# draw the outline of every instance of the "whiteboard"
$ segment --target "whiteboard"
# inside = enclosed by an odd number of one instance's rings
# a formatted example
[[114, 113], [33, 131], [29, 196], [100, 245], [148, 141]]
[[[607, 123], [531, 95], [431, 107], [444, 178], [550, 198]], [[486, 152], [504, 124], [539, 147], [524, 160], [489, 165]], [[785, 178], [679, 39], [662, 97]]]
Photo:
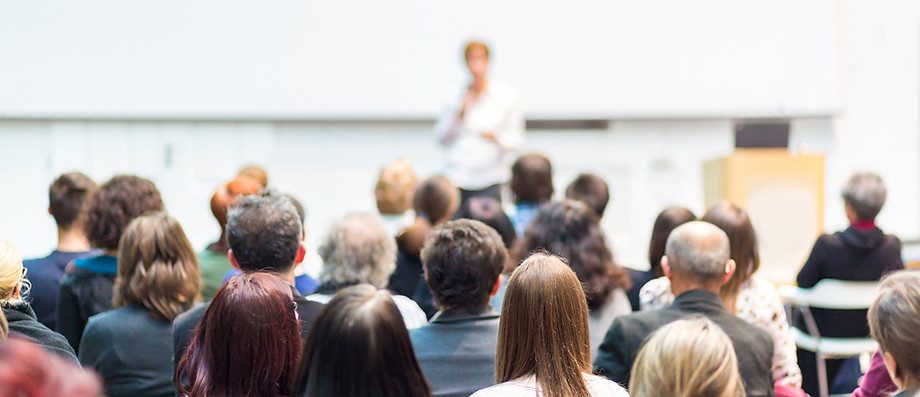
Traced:
[[0, 117], [269, 118], [433, 118], [467, 80], [461, 49], [467, 39], [480, 38], [491, 44], [493, 54], [491, 76], [516, 86], [525, 115], [531, 118], [587, 118], [830, 114], [838, 107], [837, 76], [837, 6], [833, 0], [799, 1], [549, 1], [427, 1], [417, 0], [303, 1], [181, 0], [137, 1], [4, 1], [0, 2]]

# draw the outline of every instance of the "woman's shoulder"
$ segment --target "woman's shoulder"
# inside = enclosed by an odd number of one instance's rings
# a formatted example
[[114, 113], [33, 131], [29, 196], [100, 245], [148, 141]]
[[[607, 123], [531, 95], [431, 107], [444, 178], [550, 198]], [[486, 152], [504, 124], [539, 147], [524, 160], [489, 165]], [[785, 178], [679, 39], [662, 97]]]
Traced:
[[629, 395], [627, 391], [621, 386], [612, 380], [592, 375], [590, 376], [586, 376], [586, 382], [589, 392], [592, 397], [628, 397]]
[[648, 282], [641, 288], [639, 294], [641, 310], [655, 309], [664, 307], [669, 305], [673, 302], [674, 298], [671, 288], [670, 281], [667, 277], [659, 277]]

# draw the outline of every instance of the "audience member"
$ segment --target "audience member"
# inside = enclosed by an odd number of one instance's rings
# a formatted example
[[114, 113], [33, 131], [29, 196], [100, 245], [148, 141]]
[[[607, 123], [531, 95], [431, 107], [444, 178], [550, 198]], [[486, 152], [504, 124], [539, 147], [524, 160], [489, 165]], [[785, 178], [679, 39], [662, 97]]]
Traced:
[[0, 397], [97, 397], [102, 396], [102, 385], [98, 378], [90, 371], [85, 372], [77, 365], [47, 352], [38, 346], [23, 339], [12, 336], [9, 340], [0, 343]]
[[603, 217], [606, 208], [610, 199], [610, 195], [608, 186], [604, 179], [595, 174], [589, 173], [580, 174], [566, 187], [565, 198], [583, 202], [594, 211], [599, 219]]
[[648, 271], [640, 271], [627, 268], [632, 282], [632, 286], [627, 292], [628, 297], [633, 311], [640, 311], [640, 301], [639, 294], [642, 287], [651, 280], [664, 276], [660, 264], [661, 258], [664, 254], [666, 240], [671, 231], [678, 226], [684, 223], [696, 220], [696, 216], [688, 209], [681, 207], [668, 207], [661, 212], [656, 219], [653, 228], [649, 245], [649, 263], [650, 267]]
[[550, 160], [542, 154], [531, 153], [519, 157], [513, 164], [511, 170], [512, 174], [510, 183], [512, 193], [514, 197], [515, 210], [512, 219], [517, 236], [522, 237], [534, 218], [540, 205], [551, 200], [554, 191], [552, 179], [552, 166]]
[[218, 187], [212, 196], [210, 202], [211, 211], [220, 228], [220, 238], [198, 254], [198, 259], [201, 271], [202, 283], [202, 295], [205, 301], [209, 301], [223, 282], [225, 273], [232, 269], [227, 257], [229, 246], [226, 235], [227, 207], [238, 195], [256, 194], [260, 186], [256, 180], [245, 176], [237, 176], [232, 180]]
[[500, 315], [490, 305], [489, 299], [498, 289], [502, 270], [508, 259], [507, 252], [497, 232], [480, 221], [462, 219], [447, 222], [437, 227], [428, 235], [421, 253], [427, 283], [440, 310], [426, 326], [411, 331], [410, 334], [417, 358], [435, 396], [468, 396], [479, 389], [490, 386], [494, 383], [496, 350]]
[[[326, 304], [339, 289], [359, 284], [370, 284], [381, 289], [385, 288], [390, 276], [395, 269], [396, 251], [396, 244], [394, 239], [384, 228], [377, 215], [366, 213], [354, 213], [346, 216], [332, 225], [317, 251], [323, 260], [321, 283], [315, 294], [307, 296], [308, 300]], [[417, 328], [427, 324], [427, 317], [420, 307], [411, 299], [402, 295], [391, 296], [409, 329]]]
[[434, 176], [426, 179], [416, 188], [413, 199], [413, 204], [416, 215], [415, 223], [403, 231], [397, 238], [397, 266], [389, 281], [387, 288], [395, 294], [411, 297], [415, 291], [423, 272], [420, 256], [421, 249], [427, 235], [435, 226], [452, 219], [460, 204], [460, 198], [457, 188], [446, 178], [442, 176]]
[[51, 329], [56, 329], [57, 305], [60, 282], [66, 266], [75, 259], [100, 255], [99, 251], [91, 250], [84, 230], [85, 210], [90, 198], [97, 188], [96, 183], [80, 172], [71, 172], [60, 176], [50, 185], [48, 211], [55, 220], [57, 227], [57, 246], [47, 257], [36, 259], [26, 260], [22, 263], [27, 270], [31, 286], [29, 290], [28, 299], [40, 322]]
[[900, 392], [894, 397], [911, 397], [920, 395], [920, 340], [917, 333], [920, 328], [920, 271], [901, 271], [885, 277], [881, 282], [880, 294], [868, 311], [868, 322], [872, 337], [879, 343], [879, 351], [891, 377]]
[[194, 300], [200, 300], [200, 277], [196, 255], [182, 228], [174, 218], [160, 212], [146, 214], [134, 219], [126, 228], [120, 239], [118, 255], [118, 272], [114, 286], [113, 305], [115, 309], [90, 317], [80, 342], [79, 355], [81, 364], [98, 372], [104, 380], [107, 396], [174, 396], [172, 382], [172, 351], [163, 348], [172, 344], [172, 320], [189, 308]]
[[411, 164], [406, 159], [400, 158], [385, 165], [380, 171], [374, 191], [377, 209], [389, 234], [395, 237], [399, 235], [403, 229], [413, 224], [415, 220], [415, 214], [413, 210], [413, 196], [417, 182], [417, 178]]
[[[303, 235], [302, 225], [295, 207], [290, 197], [273, 193], [261, 195], [248, 195], [237, 198], [228, 208], [227, 236], [230, 247], [228, 258], [233, 266], [246, 274], [257, 272], [270, 272], [276, 274], [290, 286], [301, 325], [301, 336], [305, 339], [314, 319], [323, 305], [305, 299], [294, 287], [295, 280], [294, 271], [295, 263], [302, 261], [306, 251], [302, 243]], [[178, 316], [173, 323], [174, 353], [175, 365], [183, 356], [196, 328], [208, 307], [203, 305], [192, 309]]]
[[186, 380], [178, 383], [179, 392], [190, 397], [226, 396], [290, 396], [289, 387], [294, 377], [301, 350], [300, 326], [297, 317], [298, 304], [294, 300], [294, 290], [283, 280], [271, 273], [247, 272], [231, 279], [219, 289], [213, 300], [204, 312], [188, 348], [177, 367], [176, 378]]
[[[741, 318], [769, 333], [773, 339], [774, 349], [772, 364], [774, 381], [796, 388], [802, 387], [802, 374], [797, 364], [795, 342], [790, 331], [783, 304], [772, 283], [753, 275], [759, 269], [759, 255], [756, 235], [749, 216], [743, 208], [723, 200], [710, 208], [701, 219], [718, 227], [729, 237], [730, 249], [730, 256], [738, 266], [730, 280], [720, 287], [720, 297], [726, 309], [737, 314]], [[642, 289], [640, 297], [644, 309], [655, 309], [667, 306], [675, 300], [667, 277], [662, 277], [649, 282]]]
[[632, 367], [632, 376], [628, 387], [632, 397], [695, 397], [699, 396], [716, 397], [741, 397], [745, 395], [742, 381], [739, 375], [738, 360], [728, 335], [717, 325], [704, 317], [692, 318], [672, 322], [655, 331], [639, 352]]
[[474, 397], [534, 396], [539, 395], [551, 397], [629, 396], [622, 387], [606, 379], [592, 375], [586, 298], [577, 277], [561, 258], [537, 252], [524, 261], [511, 275], [503, 308], [495, 360], [496, 366], [495, 381], [500, 384], [475, 392]]
[[238, 176], [242, 176], [250, 178], [254, 180], [260, 184], [260, 188], [266, 188], [268, 185], [268, 176], [266, 171], [262, 168], [258, 166], [254, 165], [249, 165], [244, 167], [238, 172]]
[[101, 255], [83, 259], [77, 259], [67, 269], [61, 281], [57, 307], [57, 329], [69, 342], [76, 352], [87, 321], [90, 316], [109, 310], [112, 306], [113, 288], [117, 271], [117, 252], [119, 240], [124, 229], [135, 217], [151, 211], [163, 211], [164, 207], [159, 192], [152, 181], [135, 176], [127, 175], [118, 175], [106, 182], [93, 194], [87, 213], [85, 228], [86, 235], [92, 246], [103, 251]]
[[661, 309], [641, 312], [616, 318], [601, 344], [595, 365], [599, 373], [621, 383], [628, 383], [630, 379], [630, 370], [644, 341], [648, 335], [670, 322], [695, 315], [703, 315], [719, 325], [732, 341], [737, 357], [747, 396], [774, 396], [771, 366], [773, 350], [773, 342], [768, 333], [731, 313], [722, 304], [718, 294], [722, 285], [729, 282], [735, 270], [735, 262], [730, 259], [730, 248], [728, 236], [720, 228], [705, 222], [693, 221], [674, 228], [667, 241], [665, 254], [661, 263], [664, 274], [670, 279], [672, 291], [677, 297], [671, 305]]
[[595, 213], [584, 203], [572, 200], [564, 200], [543, 205], [523, 239], [518, 241], [512, 254], [515, 264], [534, 251], [545, 250], [565, 258], [582, 283], [590, 312], [589, 323], [592, 356], [596, 353], [598, 347], [611, 323], [618, 316], [631, 313], [631, 309], [625, 290], [631, 286], [628, 273], [614, 262]]
[[431, 397], [431, 391], [415, 357], [406, 328], [391, 294], [368, 285], [358, 285], [341, 289], [321, 312], [303, 349], [302, 360], [292, 387], [293, 395], [316, 397], [404, 396], [409, 397]]
[[25, 278], [25, 273], [22, 263], [22, 258], [18, 250], [8, 241], [0, 239], [0, 306], [6, 319], [9, 333], [13, 335], [21, 335], [26, 337], [43, 347], [67, 359], [77, 362], [74, 351], [63, 336], [51, 330], [39, 322], [29, 303], [22, 299], [22, 291], [28, 288], [28, 282]]
[[[842, 190], [845, 212], [850, 225], [845, 231], [820, 236], [815, 243], [810, 255], [797, 276], [798, 287], [811, 288], [823, 279], [832, 279], [858, 281], [878, 281], [884, 274], [904, 268], [901, 257], [901, 243], [897, 237], [885, 234], [874, 223], [885, 202], [888, 193], [880, 176], [870, 173], [855, 173], [848, 181]], [[865, 337], [870, 334], [865, 320], [867, 310], [835, 310], [813, 309], [812, 313], [823, 337]], [[814, 396], [818, 390], [818, 383], [815, 354], [799, 348], [798, 359], [804, 378], [803, 389]], [[826, 372], [829, 382], [835, 379], [844, 360], [833, 359], [826, 361]], [[803, 328], [801, 318], [794, 318], [793, 322]], [[856, 376], [852, 380], [848, 383], [853, 384]], [[851, 386], [845, 391], [853, 390]]]

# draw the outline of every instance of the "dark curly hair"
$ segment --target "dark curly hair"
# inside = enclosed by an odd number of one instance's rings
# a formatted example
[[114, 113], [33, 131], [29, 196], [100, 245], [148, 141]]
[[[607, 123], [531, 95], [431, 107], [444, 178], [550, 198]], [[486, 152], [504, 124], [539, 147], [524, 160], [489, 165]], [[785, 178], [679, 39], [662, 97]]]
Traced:
[[91, 200], [84, 229], [88, 239], [93, 246], [102, 249], [113, 250], [117, 249], [119, 240], [126, 226], [135, 218], [147, 212], [158, 211], [163, 211], [164, 207], [160, 194], [153, 182], [147, 179], [131, 175], [117, 175], [105, 183], [96, 191]]
[[571, 200], [564, 200], [544, 204], [539, 210], [533, 222], [522, 239], [518, 240], [511, 254], [516, 265], [535, 251], [544, 250], [565, 258], [582, 283], [589, 307], [592, 311], [604, 304], [612, 291], [617, 288], [628, 289], [632, 285], [628, 273], [614, 262], [612, 254], [606, 243], [604, 235], [599, 224], [599, 219], [592, 209], [582, 202]]

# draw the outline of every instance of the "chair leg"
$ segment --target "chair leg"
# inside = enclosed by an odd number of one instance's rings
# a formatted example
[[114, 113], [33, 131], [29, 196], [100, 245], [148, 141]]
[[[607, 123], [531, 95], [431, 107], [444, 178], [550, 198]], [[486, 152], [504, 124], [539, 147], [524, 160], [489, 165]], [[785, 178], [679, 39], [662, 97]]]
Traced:
[[829, 390], [825, 357], [821, 352], [816, 352], [816, 357], [818, 377], [819, 393], [819, 397], [829, 397]]

